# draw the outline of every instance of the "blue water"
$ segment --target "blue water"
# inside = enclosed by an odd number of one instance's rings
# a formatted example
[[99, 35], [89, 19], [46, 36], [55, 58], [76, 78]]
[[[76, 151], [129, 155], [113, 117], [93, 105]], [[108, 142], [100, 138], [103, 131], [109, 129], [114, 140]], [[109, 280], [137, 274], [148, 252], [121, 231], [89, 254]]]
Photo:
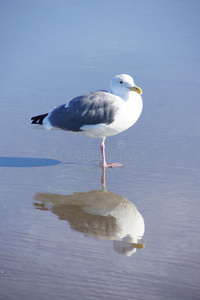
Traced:
[[[0, 179], [1, 198], [0, 203], [0, 299], [75, 299], [138, 299], [182, 299], [200, 299], [199, 279], [200, 261], [199, 203], [200, 186], [199, 130], [200, 126], [199, 77], [200, 68], [199, 53], [199, 25], [200, 1], [117, 1], [73, 1], [56, 0], [14, 1], [0, 1], [0, 89], [1, 116], [0, 121]], [[102, 192], [99, 140], [55, 131], [36, 130], [30, 124], [30, 117], [47, 111], [56, 105], [64, 103], [73, 97], [98, 89], [108, 89], [111, 78], [118, 73], [126, 73], [132, 76], [136, 84], [143, 89], [144, 109], [138, 122], [130, 129], [106, 140], [106, 156], [108, 162], [120, 161], [124, 166], [116, 169], [107, 169], [105, 174], [106, 188]]]

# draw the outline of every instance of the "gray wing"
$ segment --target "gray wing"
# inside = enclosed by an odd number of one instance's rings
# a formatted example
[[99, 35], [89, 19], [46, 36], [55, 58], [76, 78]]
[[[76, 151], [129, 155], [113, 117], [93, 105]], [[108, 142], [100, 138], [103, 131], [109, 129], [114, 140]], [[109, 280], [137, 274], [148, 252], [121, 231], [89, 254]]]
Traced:
[[109, 124], [113, 122], [116, 113], [119, 107], [116, 105], [115, 96], [107, 92], [101, 91], [97, 91], [89, 94], [77, 97], [68, 102], [68, 107], [66, 104], [57, 107], [51, 111], [48, 117], [50, 124], [54, 127], [59, 128], [64, 130], [75, 131], [81, 131], [81, 127], [84, 125], [93, 125], [102, 123]]

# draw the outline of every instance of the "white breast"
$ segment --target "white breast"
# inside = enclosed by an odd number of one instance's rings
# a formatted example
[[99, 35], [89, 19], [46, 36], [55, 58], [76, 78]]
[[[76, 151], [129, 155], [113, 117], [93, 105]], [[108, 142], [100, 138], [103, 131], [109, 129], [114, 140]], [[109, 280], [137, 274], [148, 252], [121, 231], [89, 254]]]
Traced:
[[142, 99], [140, 95], [135, 93], [134, 93], [133, 97], [130, 97], [127, 102], [123, 101], [121, 105], [121, 106], [116, 115], [115, 120], [112, 124], [108, 125], [115, 129], [118, 133], [123, 131], [127, 129], [133, 125], [138, 119], [142, 111], [143, 105]]

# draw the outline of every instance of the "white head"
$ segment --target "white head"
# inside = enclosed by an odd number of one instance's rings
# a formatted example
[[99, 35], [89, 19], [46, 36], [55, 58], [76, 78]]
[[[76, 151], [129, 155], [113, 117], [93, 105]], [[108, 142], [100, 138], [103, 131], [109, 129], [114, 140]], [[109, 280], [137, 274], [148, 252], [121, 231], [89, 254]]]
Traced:
[[111, 80], [110, 89], [110, 93], [122, 97], [125, 101], [128, 96], [128, 93], [137, 92], [138, 94], [142, 94], [142, 90], [138, 87], [136, 86], [132, 77], [126, 74], [119, 74], [121, 75], [117, 75]]

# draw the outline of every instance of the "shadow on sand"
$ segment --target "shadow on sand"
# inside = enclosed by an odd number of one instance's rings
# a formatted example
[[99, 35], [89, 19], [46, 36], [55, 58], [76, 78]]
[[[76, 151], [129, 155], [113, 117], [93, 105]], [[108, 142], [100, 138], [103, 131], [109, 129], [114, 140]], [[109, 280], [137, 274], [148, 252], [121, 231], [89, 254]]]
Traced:
[[61, 163], [60, 161], [52, 159], [38, 158], [20, 157], [0, 157], [0, 167], [20, 167], [24, 168], [25, 167], [35, 167], [50, 166], [57, 165]]

